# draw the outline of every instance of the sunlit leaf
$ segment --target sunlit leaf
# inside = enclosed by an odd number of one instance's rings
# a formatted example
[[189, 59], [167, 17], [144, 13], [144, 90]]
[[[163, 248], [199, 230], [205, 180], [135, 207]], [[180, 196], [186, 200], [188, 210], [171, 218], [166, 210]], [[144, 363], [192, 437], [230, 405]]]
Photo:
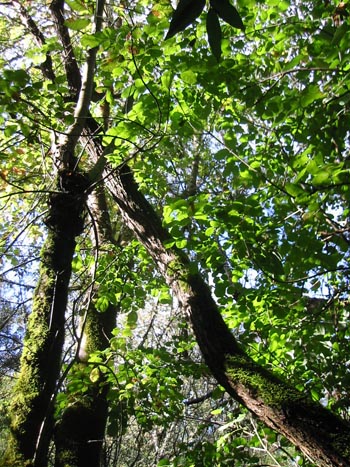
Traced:
[[88, 19], [80, 18], [78, 19], [69, 19], [65, 21], [66, 26], [70, 29], [76, 31], [80, 31], [84, 29], [91, 24], [91, 21]]
[[66, 2], [73, 11], [79, 12], [81, 13], [87, 11], [86, 5], [85, 5], [83, 1], [75, 0], [66, 0]]
[[103, 296], [102, 296], [98, 298], [96, 302], [96, 307], [99, 311], [103, 312], [106, 311], [109, 305], [109, 301], [107, 297]]
[[301, 104], [304, 108], [305, 107], [309, 105], [316, 100], [321, 98], [324, 97], [324, 93], [320, 91], [319, 87], [316, 85], [310, 85], [302, 92], [301, 97]]
[[104, 39], [102, 36], [92, 35], [86, 34], [82, 37], [81, 42], [81, 44], [85, 47], [93, 48], [99, 46]]
[[96, 367], [92, 369], [90, 373], [90, 379], [92, 383], [96, 383], [99, 380], [100, 376], [100, 372], [99, 368]]

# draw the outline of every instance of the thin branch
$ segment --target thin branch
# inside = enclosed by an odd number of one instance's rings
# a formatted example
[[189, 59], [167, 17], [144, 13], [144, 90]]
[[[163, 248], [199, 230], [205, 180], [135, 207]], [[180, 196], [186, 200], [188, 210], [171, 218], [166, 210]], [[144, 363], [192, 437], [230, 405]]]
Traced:
[[[24, 288], [29, 289], [35, 289], [36, 287], [35, 285], [27, 284], [25, 284], [21, 282], [17, 282], [12, 280], [6, 279], [4, 277], [0, 276], [0, 281], [7, 284]], [[1, 324], [0, 327], [1, 329]]]
[[210, 399], [212, 396], [214, 391], [212, 390], [208, 392], [208, 393], [198, 397], [190, 399], [186, 399], [182, 402], [187, 406], [197, 404], [204, 402], [206, 400]]

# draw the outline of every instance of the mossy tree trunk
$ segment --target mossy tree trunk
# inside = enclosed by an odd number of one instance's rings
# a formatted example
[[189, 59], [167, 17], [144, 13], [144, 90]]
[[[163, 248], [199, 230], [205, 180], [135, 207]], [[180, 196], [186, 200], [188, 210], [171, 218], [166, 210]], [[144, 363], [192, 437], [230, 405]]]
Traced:
[[342, 420], [319, 404], [312, 401], [308, 393], [303, 393], [254, 362], [241, 348], [226, 325], [206, 283], [185, 254], [176, 248], [165, 248], [165, 242], [170, 239], [167, 230], [163, 227], [160, 219], [138, 188], [130, 168], [125, 165], [112, 177], [107, 178], [108, 186], [120, 208], [126, 223], [145, 247], [181, 304], [192, 325], [197, 340], [206, 362], [217, 380], [235, 399], [243, 404], [268, 426], [276, 430], [287, 438], [320, 467], [350, 467], [350, 424]]
[[[76, 147], [87, 121], [93, 88], [97, 48], [89, 48], [81, 75], [74, 53], [64, 15], [64, 0], [54, 0], [49, 5], [64, 52], [64, 63], [69, 91], [67, 97], [76, 104], [74, 110], [74, 121], [66, 130], [61, 132], [58, 145], [52, 148], [54, 166], [57, 170], [57, 184], [49, 199], [49, 214], [47, 220], [49, 230], [48, 237], [42, 249], [39, 283], [34, 295], [32, 311], [26, 333], [20, 371], [12, 403], [11, 440], [4, 464], [10, 466], [22, 466], [45, 467], [48, 461], [47, 455], [52, 432], [52, 416], [53, 402], [59, 376], [64, 334], [65, 313], [68, 297], [68, 289], [71, 273], [71, 266], [75, 248], [75, 237], [84, 231], [84, 209], [90, 184], [89, 180], [78, 171], [79, 159], [75, 157]], [[101, 30], [104, 7], [104, 0], [100, 0], [97, 4], [92, 27], [93, 34]], [[36, 28], [33, 18], [26, 17], [28, 27], [39, 44], [45, 45], [44, 35]], [[55, 78], [51, 61], [45, 61], [45, 75], [54, 82]], [[21, 8], [21, 14], [25, 16], [25, 10]]]
[[[101, 458], [106, 424], [108, 416], [108, 403], [107, 399], [108, 387], [104, 377], [101, 373], [98, 380], [90, 383], [87, 391], [76, 395], [77, 397], [73, 404], [69, 405], [56, 425], [54, 438], [56, 450], [55, 461], [55, 467], [87, 467], [99, 467]], [[84, 370], [89, 364], [89, 358], [92, 353], [104, 350], [108, 347], [112, 330], [115, 326], [118, 307], [111, 304], [104, 313], [97, 310], [92, 299], [90, 299], [86, 313], [82, 309], [81, 324], [81, 332], [76, 357], [76, 362], [72, 368], [73, 372], [78, 369]], [[96, 242], [101, 246], [115, 243], [105, 196], [104, 188], [102, 184], [89, 197], [89, 208], [93, 216], [95, 226], [94, 232], [97, 236]], [[97, 289], [92, 294], [98, 294]]]
[[60, 371], [62, 350], [64, 339], [65, 312], [67, 303], [69, 281], [71, 276], [71, 267], [75, 246], [75, 237], [81, 233], [85, 197], [84, 193], [55, 192], [50, 197], [50, 211], [47, 220], [49, 227], [48, 235], [41, 252], [41, 264], [38, 284], [34, 294], [32, 310], [28, 323], [21, 360], [20, 371], [11, 404], [11, 437], [7, 454], [7, 465], [30, 466], [41, 467], [47, 465], [47, 455], [52, 426], [52, 403]]
[[[108, 385], [101, 373], [97, 381], [89, 382], [88, 390], [82, 394], [77, 394], [74, 403], [68, 406], [57, 423], [55, 429], [54, 440], [56, 448], [55, 461], [55, 467], [99, 467], [100, 465], [106, 425], [108, 414], [108, 403], [107, 399]], [[83, 370], [88, 364], [88, 358], [91, 353], [102, 350], [108, 346], [108, 337], [115, 324], [116, 307], [111, 306], [103, 313], [96, 310], [92, 303], [86, 316], [84, 329], [83, 344], [80, 354], [72, 370]]]

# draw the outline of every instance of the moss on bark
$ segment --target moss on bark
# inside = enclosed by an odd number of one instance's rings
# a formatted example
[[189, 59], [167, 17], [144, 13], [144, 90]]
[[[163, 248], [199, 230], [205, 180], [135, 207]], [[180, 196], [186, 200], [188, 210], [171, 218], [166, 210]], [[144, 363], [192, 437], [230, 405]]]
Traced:
[[156, 213], [139, 190], [129, 167], [124, 165], [115, 178], [108, 177], [108, 185], [121, 210], [126, 223], [135, 234], [153, 259], [181, 304], [193, 327], [200, 348], [209, 367], [216, 378], [234, 398], [242, 403], [265, 423], [285, 436], [321, 467], [350, 467], [349, 451], [350, 439], [350, 425], [320, 405], [313, 402], [306, 393], [300, 393], [290, 384], [283, 382], [275, 375], [252, 361], [239, 345], [225, 323], [208, 286], [199, 274], [192, 273], [189, 259], [175, 248], [167, 248], [170, 238]]
[[21, 360], [21, 366], [10, 407], [11, 419], [11, 438], [7, 458], [18, 459], [25, 465], [44, 465], [44, 460], [40, 460], [46, 458], [48, 429], [52, 415], [51, 401], [60, 369], [62, 348], [64, 339], [64, 323], [69, 281], [71, 273], [71, 261], [73, 256], [75, 245], [74, 239], [66, 238], [64, 256], [61, 251], [62, 239], [56, 232], [49, 232], [48, 236], [41, 253], [41, 262], [39, 282], [34, 294], [32, 310], [28, 322]]
[[68, 288], [71, 275], [71, 266], [75, 248], [75, 236], [80, 234], [83, 227], [83, 215], [85, 194], [75, 192], [54, 193], [49, 199], [50, 209], [47, 223], [50, 227], [47, 238], [41, 250], [41, 260], [38, 284], [34, 293], [32, 309], [28, 322], [21, 359], [20, 370], [10, 406], [11, 423], [10, 428], [11, 434], [4, 465], [14, 466], [21, 465], [40, 467], [47, 465], [47, 454], [52, 431], [52, 414], [56, 385], [59, 376], [64, 338], [65, 313], [68, 297]]
[[[74, 402], [67, 407], [58, 421], [55, 428], [55, 440], [56, 452], [55, 467], [96, 467], [100, 466], [100, 460], [108, 411], [107, 395], [108, 385], [101, 373], [99, 380], [95, 382], [87, 381], [88, 387], [87, 391], [77, 393]], [[83, 368], [88, 365], [88, 360], [91, 353], [103, 350], [108, 346], [112, 330], [115, 324], [115, 319], [117, 311], [115, 307], [111, 306], [103, 313], [98, 312], [91, 303], [84, 325], [84, 332], [78, 355], [78, 360], [72, 370], [79, 366]]]
[[91, 467], [100, 465], [100, 459], [101, 451], [104, 439], [104, 432], [107, 413], [107, 403], [105, 397], [97, 397], [99, 389], [95, 384], [95, 391], [89, 391], [90, 395], [79, 398], [76, 404], [69, 406], [60, 421], [55, 433], [56, 455], [55, 467], [82, 467], [87, 466]]
[[[54, 438], [56, 449], [55, 467], [99, 467], [108, 412], [108, 404], [107, 400], [108, 384], [101, 373], [97, 382], [87, 381], [87, 390], [77, 393], [73, 401], [64, 411], [61, 418], [57, 421]], [[99, 312], [91, 302], [85, 318], [82, 323], [82, 335], [77, 354], [77, 361], [72, 368], [72, 372], [79, 368], [84, 372], [89, 365], [88, 361], [91, 354], [106, 349], [109, 344], [109, 340], [116, 321], [117, 307], [110, 305], [105, 312]], [[113, 243], [113, 235], [104, 192], [100, 186], [91, 196], [89, 200], [89, 207], [95, 218], [99, 243]]]

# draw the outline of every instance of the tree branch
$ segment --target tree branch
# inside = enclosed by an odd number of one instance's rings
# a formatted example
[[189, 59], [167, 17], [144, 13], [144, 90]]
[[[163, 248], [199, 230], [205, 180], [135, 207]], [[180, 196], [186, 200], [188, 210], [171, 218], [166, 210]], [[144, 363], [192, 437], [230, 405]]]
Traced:
[[[61, 0], [54, 0], [50, 7], [56, 19], [58, 31], [65, 50], [67, 55], [65, 63], [67, 78], [70, 88], [78, 92], [78, 98], [74, 113], [74, 123], [70, 126], [65, 134], [61, 136], [61, 140], [58, 145], [56, 160], [60, 169], [65, 169], [76, 170], [77, 161], [74, 156], [74, 150], [86, 124], [87, 119], [89, 116], [89, 109], [93, 88], [96, 57], [98, 46], [89, 50], [87, 59], [84, 65], [83, 77], [81, 82], [80, 73], [72, 49], [68, 31], [64, 23], [64, 19], [62, 11], [64, 2]], [[105, 0], [98, 0], [95, 13], [95, 17], [93, 33], [99, 32], [102, 26], [102, 18]], [[77, 73], [79, 77], [79, 83], [76, 77]]]
[[69, 30], [65, 24], [65, 21], [63, 13], [64, 7], [64, 0], [53, 0], [50, 5], [50, 9], [54, 18], [56, 25], [56, 29], [64, 50], [64, 65], [72, 100], [75, 102], [81, 87], [81, 75], [74, 53], [70, 38]]
[[[39, 46], [44, 46], [46, 43], [45, 37], [31, 16], [23, 5], [19, 0], [15, 0], [13, 2], [16, 6], [18, 10], [21, 17], [27, 26], [30, 32], [33, 36]], [[46, 54], [46, 59], [40, 66], [43, 73], [44, 77], [54, 82], [55, 80], [55, 75], [53, 69], [52, 59], [50, 54], [48, 51]]]

